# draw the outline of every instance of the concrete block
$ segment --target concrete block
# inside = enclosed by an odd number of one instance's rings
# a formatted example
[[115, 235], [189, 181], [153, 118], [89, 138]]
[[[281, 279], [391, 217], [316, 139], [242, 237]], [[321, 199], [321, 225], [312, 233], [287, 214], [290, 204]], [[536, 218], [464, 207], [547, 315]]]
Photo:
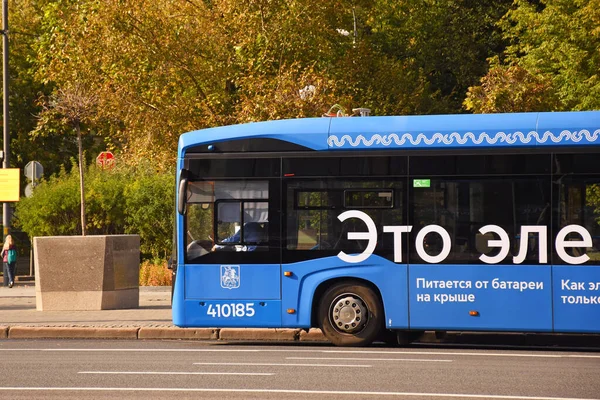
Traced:
[[269, 340], [278, 341], [295, 341], [298, 331], [297, 329], [266, 329], [244, 328], [224, 328], [219, 330], [219, 339], [224, 340], [244, 340], [265, 341]]
[[110, 328], [88, 327], [11, 327], [8, 331], [8, 339], [40, 339], [57, 338], [74, 339], [78, 338], [95, 339], [137, 339], [137, 336], [139, 328], [135, 327], [129, 328]]
[[[118, 309], [139, 308], [139, 286], [135, 288], [112, 290], [103, 290], [100, 309], [104, 310], [111, 309]], [[139, 283], [139, 276], [138, 278], [137, 277]]]
[[138, 235], [101, 235], [91, 236], [34, 237], [34, 254], [36, 297], [36, 308], [40, 311], [64, 311], [139, 308], [139, 271], [140, 253], [139, 249], [140, 239]]
[[218, 332], [216, 329], [206, 328], [180, 328], [172, 327], [174, 328], [166, 327], [161, 328], [159, 327], [141, 327], [138, 333], [138, 339], [186, 339], [209, 340], [214, 340], [218, 339]]

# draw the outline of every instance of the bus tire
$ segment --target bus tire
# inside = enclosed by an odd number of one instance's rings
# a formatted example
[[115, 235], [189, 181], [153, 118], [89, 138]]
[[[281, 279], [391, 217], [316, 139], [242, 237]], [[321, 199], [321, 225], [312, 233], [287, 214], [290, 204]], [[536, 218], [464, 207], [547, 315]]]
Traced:
[[383, 324], [383, 309], [379, 298], [372, 289], [361, 284], [350, 282], [340, 282], [328, 288], [321, 298], [319, 306], [319, 321], [323, 334], [336, 346], [365, 346], [370, 344], [378, 338]]

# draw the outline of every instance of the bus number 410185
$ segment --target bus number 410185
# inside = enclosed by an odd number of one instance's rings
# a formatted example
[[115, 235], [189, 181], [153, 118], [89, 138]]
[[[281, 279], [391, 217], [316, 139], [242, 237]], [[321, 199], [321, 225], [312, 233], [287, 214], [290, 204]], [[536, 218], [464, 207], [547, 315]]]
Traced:
[[207, 310], [207, 315], [209, 315], [213, 318], [230, 318], [253, 317], [255, 314], [254, 303], [228, 303], [224, 304], [209, 304]]

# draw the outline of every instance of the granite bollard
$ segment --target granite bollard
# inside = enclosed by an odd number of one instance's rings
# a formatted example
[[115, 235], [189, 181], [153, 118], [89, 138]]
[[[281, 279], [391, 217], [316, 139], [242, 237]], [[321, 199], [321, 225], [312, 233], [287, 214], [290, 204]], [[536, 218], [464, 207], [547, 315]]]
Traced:
[[139, 308], [139, 283], [140, 239], [139, 235], [94, 235], [92, 236], [68, 236], [34, 237], [34, 250], [36, 305], [37, 311], [75, 311]]

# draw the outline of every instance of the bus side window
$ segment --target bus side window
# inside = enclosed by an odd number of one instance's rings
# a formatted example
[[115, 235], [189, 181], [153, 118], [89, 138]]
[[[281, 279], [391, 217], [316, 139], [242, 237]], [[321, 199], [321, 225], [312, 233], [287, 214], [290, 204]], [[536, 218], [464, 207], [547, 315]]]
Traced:
[[217, 210], [217, 240], [212, 249], [214, 251], [222, 250], [237, 251], [252, 251], [266, 249], [265, 245], [269, 243], [268, 228], [268, 202], [252, 200], [242, 200], [238, 201], [229, 201], [218, 203]]

